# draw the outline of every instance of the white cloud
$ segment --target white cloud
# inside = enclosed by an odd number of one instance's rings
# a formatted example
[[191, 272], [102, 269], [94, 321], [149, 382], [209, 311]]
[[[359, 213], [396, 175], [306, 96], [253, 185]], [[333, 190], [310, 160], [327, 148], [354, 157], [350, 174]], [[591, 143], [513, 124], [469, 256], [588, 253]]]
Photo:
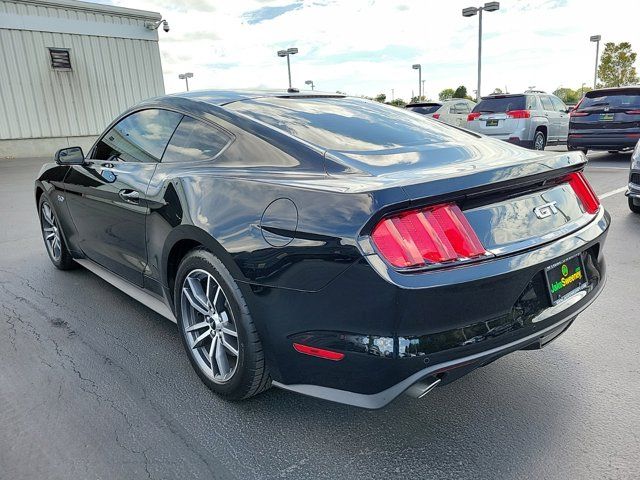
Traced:
[[[404, 0], [400, 3], [392, 0], [283, 0], [279, 1], [239, 0], [234, 1], [190, 0], [175, 2], [164, 0], [113, 0], [107, 3], [160, 12], [171, 24], [170, 33], [159, 32], [167, 92], [181, 91], [185, 85], [177, 77], [179, 72], [192, 71], [194, 75], [189, 84], [194, 88], [287, 88], [286, 62], [275, 55], [278, 49], [296, 45], [301, 53], [292, 57], [293, 85], [302, 88], [306, 79], [313, 79], [318, 89], [325, 91], [341, 90], [351, 94], [372, 96], [381, 92], [407, 99], [418, 87], [417, 72], [410, 68], [413, 63], [422, 63], [427, 95], [435, 98], [442, 88], [465, 85], [470, 92], [475, 89], [477, 62], [477, 17], [463, 18], [460, 9], [475, 3], [468, 0], [437, 2], [421, 0]], [[560, 85], [574, 87], [592, 83], [595, 49], [588, 39], [591, 34], [601, 34], [604, 41], [631, 41], [636, 51], [640, 51], [640, 39], [637, 35], [637, 20], [640, 16], [640, 1], [609, 0], [605, 3], [588, 0], [503, 0], [500, 12], [484, 13], [483, 70], [483, 92], [487, 93], [498, 87], [520, 92], [531, 85], [551, 92]]]

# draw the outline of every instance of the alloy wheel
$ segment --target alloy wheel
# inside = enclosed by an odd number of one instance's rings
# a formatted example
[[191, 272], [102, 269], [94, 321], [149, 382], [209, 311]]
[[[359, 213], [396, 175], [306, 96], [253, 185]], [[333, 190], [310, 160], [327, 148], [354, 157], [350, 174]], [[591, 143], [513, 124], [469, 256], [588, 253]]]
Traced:
[[213, 382], [221, 384], [226, 383], [234, 376], [238, 365], [239, 349], [238, 332], [228, 300], [222, 288], [212, 275], [203, 269], [197, 269], [189, 272], [182, 285], [181, 297], [181, 309], [183, 325], [188, 344], [199, 367]]
[[41, 221], [44, 239], [48, 250], [52, 258], [57, 262], [61, 260], [62, 250], [61, 239], [58, 225], [50, 205], [46, 202], [43, 202], [41, 209]]
[[545, 139], [543, 133], [538, 133], [535, 138], [534, 149], [537, 150], [544, 150], [545, 143]]

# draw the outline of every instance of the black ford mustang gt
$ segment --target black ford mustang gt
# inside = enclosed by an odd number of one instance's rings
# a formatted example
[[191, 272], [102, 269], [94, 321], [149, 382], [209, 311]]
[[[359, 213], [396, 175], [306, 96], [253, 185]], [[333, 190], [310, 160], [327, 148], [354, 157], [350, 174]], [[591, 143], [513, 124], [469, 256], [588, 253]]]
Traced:
[[77, 147], [58, 151], [55, 164], [44, 165], [34, 190], [47, 251], [56, 268], [67, 269], [79, 263], [176, 323], [193, 367], [212, 390], [230, 399], [248, 398], [273, 385], [312, 396], [368, 408], [380, 408], [404, 392], [418, 397], [512, 351], [541, 347], [565, 331], [601, 291], [606, 273], [602, 250], [610, 219], [582, 174], [586, 159], [581, 152], [541, 154], [445, 125], [406, 110], [341, 95], [269, 92], [202, 91], [163, 97], [141, 103], [115, 120], [86, 155]]

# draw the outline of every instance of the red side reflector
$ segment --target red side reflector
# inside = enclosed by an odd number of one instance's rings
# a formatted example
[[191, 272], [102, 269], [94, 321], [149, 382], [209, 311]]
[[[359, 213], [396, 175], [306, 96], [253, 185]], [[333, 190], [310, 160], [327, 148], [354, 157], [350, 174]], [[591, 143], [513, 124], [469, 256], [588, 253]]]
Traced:
[[576, 172], [568, 175], [566, 179], [575, 192], [576, 194], [583, 204], [587, 213], [593, 214], [598, 211], [600, 204], [598, 197], [584, 176], [582, 172]]
[[409, 211], [390, 216], [380, 221], [373, 230], [372, 239], [381, 255], [393, 266], [403, 268], [458, 261], [483, 256], [487, 254], [473, 229], [460, 209], [456, 204], [444, 204], [417, 210]]
[[506, 112], [507, 116], [511, 118], [519, 119], [530, 118], [530, 111], [526, 110], [512, 110]]
[[435, 119], [439, 119], [440, 118], [440, 114], [438, 113], [436, 113], [431, 116]]
[[481, 113], [479, 112], [473, 112], [469, 114], [468, 115], [467, 120], [469, 121], [473, 121], [480, 117]]
[[293, 343], [293, 347], [297, 352], [308, 355], [330, 360], [334, 361], [338, 361], [343, 359], [345, 355], [342, 353], [332, 351], [309, 346], [296, 343]]

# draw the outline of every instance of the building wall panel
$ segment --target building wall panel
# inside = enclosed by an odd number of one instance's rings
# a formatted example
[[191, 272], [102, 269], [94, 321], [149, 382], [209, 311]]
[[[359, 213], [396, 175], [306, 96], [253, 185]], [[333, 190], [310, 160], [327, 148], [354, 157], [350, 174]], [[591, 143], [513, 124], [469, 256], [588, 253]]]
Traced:
[[[0, 27], [0, 140], [59, 137], [88, 136], [99, 134], [112, 119], [125, 109], [147, 98], [164, 94], [164, 86], [156, 31], [152, 40], [148, 40], [149, 32], [144, 26], [145, 22], [159, 19], [159, 14], [136, 11], [129, 15], [122, 9], [113, 8], [118, 14], [105, 13], [108, 7], [98, 6], [95, 12], [86, 3], [81, 9], [63, 8], [73, 3], [59, 0], [37, 4], [30, 1], [23, 2], [0, 0], [0, 15], [45, 16], [52, 20], [50, 31], [24, 30]], [[62, 33], [70, 27], [64, 27], [65, 20], [113, 24], [114, 37], [104, 36], [105, 28], [100, 35]], [[63, 71], [51, 69], [48, 47], [69, 48], [73, 70]], [[139, 28], [141, 38], [120, 38], [117, 32], [124, 32], [125, 37], [135, 36]], [[54, 4], [64, 4], [59, 9]]]

